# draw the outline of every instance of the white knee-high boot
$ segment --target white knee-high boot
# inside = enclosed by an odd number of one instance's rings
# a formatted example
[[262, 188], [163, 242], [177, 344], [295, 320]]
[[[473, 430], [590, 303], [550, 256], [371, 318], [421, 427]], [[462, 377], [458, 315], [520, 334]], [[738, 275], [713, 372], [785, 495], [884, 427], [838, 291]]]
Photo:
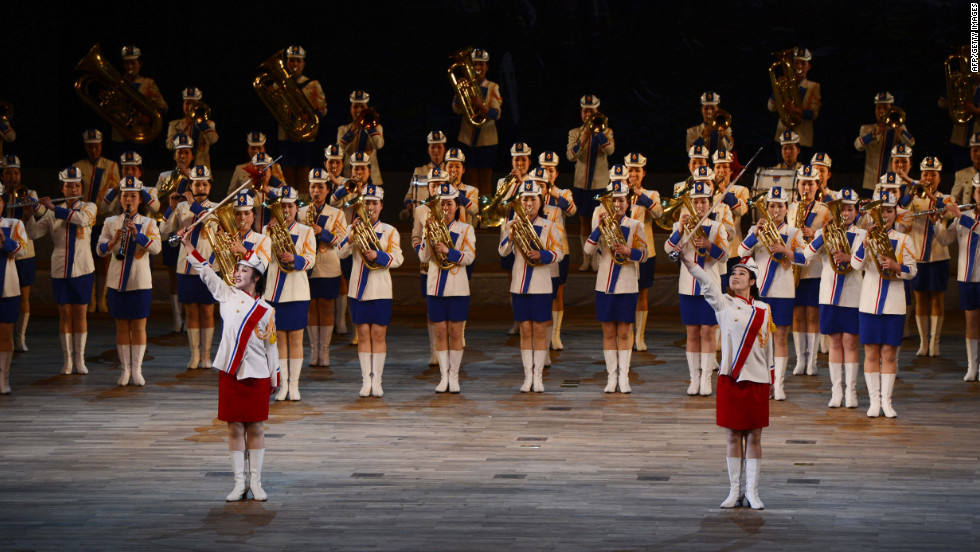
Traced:
[[320, 326], [314, 326], [310, 325], [306, 327], [310, 342], [311, 352], [309, 367], [319, 366], [319, 356], [320, 344], [319, 340], [320, 330]]
[[449, 350], [449, 357], [450, 366], [449, 379], [449, 392], [455, 394], [460, 392], [459, 373], [464, 350]]
[[980, 340], [972, 339], [966, 339], [966, 345], [967, 351], [968, 369], [966, 374], [963, 379], [967, 382], [977, 380], [978, 376], [978, 364], [980, 364], [980, 359], [978, 359], [978, 353], [980, 353]]
[[382, 377], [384, 369], [386, 357], [386, 353], [372, 353], [372, 384], [371, 393], [374, 397], [381, 398], [384, 394], [382, 387]]
[[880, 376], [881, 406], [883, 412], [886, 417], [891, 418], [897, 417], [897, 413], [892, 406], [892, 395], [897, 374], [886, 374], [882, 373]]
[[525, 379], [519, 390], [523, 393], [531, 391], [533, 382], [533, 350], [521, 349], [521, 356], [524, 372]]
[[288, 391], [288, 399], [292, 401], [297, 401], [301, 400], [301, 397], [299, 389], [299, 383], [301, 372], [304, 362], [303, 358], [288, 359], [289, 366]]
[[806, 374], [812, 376], [817, 375], [817, 350], [819, 333], [806, 333], [807, 345], [807, 365]]
[[631, 393], [631, 388], [629, 382], [629, 374], [631, 358], [632, 348], [625, 350], [619, 350], [617, 354], [618, 358], [618, 379], [619, 389], [621, 393]]
[[249, 469], [249, 489], [252, 493], [254, 500], [261, 502], [266, 501], [268, 497], [261, 485], [261, 474], [265, 449], [248, 449]]
[[435, 347], [436, 341], [436, 333], [434, 325], [431, 323], [427, 323], [428, 334], [429, 338], [429, 344], [430, 356], [428, 362], [428, 366], [433, 366], [438, 365], [438, 360]]
[[145, 380], [142, 374], [142, 364], [146, 346], [145, 344], [136, 344], [130, 346], [131, 356], [131, 360], [132, 380], [135, 385], [140, 386], [145, 386]]
[[178, 295], [172, 294], [170, 297], [170, 302], [172, 310], [173, 325], [171, 330], [175, 333], [180, 333], [184, 327], [184, 322], [182, 314], [182, 307], [179, 301]]
[[334, 326], [321, 326], [319, 332], [318, 343], [319, 357], [317, 362], [317, 366], [326, 367], [330, 366], [330, 352], [329, 348], [331, 343]]
[[334, 327], [339, 334], [346, 334], [347, 332], [346, 319], [348, 300], [346, 295], [341, 295], [336, 298], [334, 306]]
[[833, 408], [840, 408], [843, 399], [842, 380], [842, 373], [843, 365], [839, 363], [830, 363], [829, 366], [830, 375], [832, 386], [832, 396], [830, 402], [828, 403], [828, 407]]
[[801, 375], [805, 372], [806, 366], [806, 338], [803, 332], [792, 332], [796, 356], [796, 364], [792, 375]]
[[201, 328], [201, 347], [200, 368], [212, 368], [211, 357], [211, 350], [213, 342], [214, 327], [208, 328]]
[[649, 311], [636, 311], [635, 315], [634, 336], [634, 342], [635, 350], [640, 352], [648, 350], [645, 341], [645, 331]]
[[545, 344], [544, 367], [550, 367], [552, 363], [550, 355], [551, 348], [553, 335], [553, 331], [546, 331], [545, 340]]
[[226, 501], [230, 502], [239, 501], [245, 498], [247, 490], [245, 474], [245, 451], [230, 451], [230, 456], [232, 464], [235, 484], [234, 489], [226, 496]]
[[191, 356], [187, 366], [188, 369], [197, 369], [200, 364], [200, 341], [201, 332], [200, 328], [187, 328], [186, 332], [188, 337], [188, 340]]
[[866, 416], [874, 418], [879, 416], [881, 411], [881, 395], [880, 390], [881, 374], [878, 372], [869, 372], [865, 369], [865, 379], [868, 390], [870, 401], [870, 406]]
[[711, 379], [715, 361], [715, 353], [702, 353], [701, 354], [700, 384], [699, 393], [702, 396], [710, 396], [712, 393], [712, 384]]
[[449, 372], [450, 368], [449, 355], [449, 350], [443, 351], [436, 351], [436, 354], [439, 366], [440, 374], [440, 381], [435, 390], [436, 393], [443, 393], [447, 391], [449, 386]]
[[920, 345], [915, 356], [922, 357], [929, 356], [929, 347], [930, 343], [929, 334], [929, 316], [915, 316], [916, 323], [920, 339]]
[[753, 458], [746, 458], [746, 492], [745, 497], [749, 502], [751, 509], [764, 509], [764, 504], [759, 497], [758, 492], [758, 486], [761, 476], [761, 459]]
[[0, 395], [6, 395], [11, 393], [11, 389], [9, 383], [12, 356], [13, 352], [0, 352]]
[[117, 352], [120, 363], [121, 373], [117, 383], [118, 386], [126, 386], [129, 384], [131, 373], [131, 345], [125, 344], [117, 344]]
[[371, 385], [372, 381], [371, 372], [372, 354], [365, 352], [358, 352], [358, 356], [362, 375], [362, 386], [359, 392], [359, 397], [368, 397], [371, 393]]
[[26, 329], [29, 321], [30, 313], [21, 312], [18, 316], [15, 326], [14, 343], [15, 347], [15, 351], [25, 352], [29, 351], [26, 344]]
[[859, 363], [844, 363], [846, 388], [845, 392], [846, 398], [845, 406], [848, 408], [857, 408], [858, 406], [857, 382], [860, 365]]
[[537, 393], [541, 393], [545, 391], [543, 384], [543, 371], [545, 359], [548, 353], [547, 350], [533, 350], [533, 391]]
[[929, 352], [929, 356], [934, 357], [940, 356], [940, 350], [939, 348], [941, 331], [944, 317], [942, 316], [930, 316], [931, 332]]
[[776, 357], [774, 364], [774, 378], [773, 395], [775, 400], [780, 401], [786, 400], [784, 385], [785, 374], [788, 362], [788, 357]]
[[721, 508], [734, 508], [738, 501], [740, 496], [740, 483], [742, 458], [738, 457], [726, 457], [728, 471], [730, 482], [730, 492], [727, 498], [720, 505]]
[[563, 345], [560, 334], [564, 311], [552, 311], [552, 318], [553, 324], [551, 344], [551, 349], [560, 351], [563, 350]]
[[64, 333], [59, 335], [64, 360], [61, 374], [70, 375], [73, 371], [72, 333]]
[[700, 375], [701, 361], [699, 352], [686, 352], [690, 378], [690, 384], [687, 390], [687, 395], [691, 396], [699, 394], [700, 384], [701, 379]]
[[279, 390], [275, 397], [276, 402], [286, 400], [288, 391], [290, 372], [290, 364], [289, 359], [283, 358], [279, 358], [280, 370], [280, 383]]
[[617, 374], [618, 367], [617, 350], [603, 350], [603, 354], [607, 373], [607, 384], [603, 391], [606, 393], [615, 393], [618, 381]]
[[84, 355], [88, 332], [72, 333], [72, 344], [73, 360], [76, 371], [80, 374], [88, 374], [88, 370], [85, 364]]

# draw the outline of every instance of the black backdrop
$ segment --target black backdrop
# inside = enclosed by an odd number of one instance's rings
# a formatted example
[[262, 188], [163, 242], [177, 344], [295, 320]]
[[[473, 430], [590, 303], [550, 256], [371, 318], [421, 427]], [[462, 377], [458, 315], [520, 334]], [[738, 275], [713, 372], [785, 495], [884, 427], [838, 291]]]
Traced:
[[[449, 110], [452, 94], [445, 72], [448, 52], [467, 45], [486, 48], [491, 53], [490, 78], [502, 84], [504, 100], [499, 168], [508, 167], [506, 146], [518, 139], [528, 142], [536, 153], [544, 149], [564, 150], [568, 129], [578, 123], [578, 97], [584, 93], [599, 94], [617, 139], [617, 158], [629, 151], [643, 151], [650, 160], [649, 171], [681, 172], [686, 161], [683, 142], [685, 128], [699, 122], [698, 97], [707, 88], [722, 94], [722, 106], [733, 114], [736, 144], [743, 161], [760, 145], [771, 145], [777, 117], [764, 109], [770, 90], [766, 72], [772, 51], [796, 45], [808, 46], [815, 54], [810, 78], [822, 84], [823, 107], [816, 125], [816, 147], [832, 154], [836, 171], [860, 171], [864, 159], [851, 146], [860, 124], [872, 121], [874, 92], [889, 89], [908, 113], [908, 128], [917, 137], [916, 164], [923, 154], [948, 158], [949, 117], [935, 105], [944, 88], [942, 63], [952, 46], [968, 43], [969, 3], [948, 1], [836, 2], [743, 1], [685, 4], [630, 0], [428, 0], [415, 2], [305, 2], [275, 3], [171, 2], [77, 5], [67, 8], [46, 1], [4, 6], [0, 51], [0, 98], [15, 103], [17, 140], [3, 151], [19, 154], [27, 167], [59, 168], [83, 157], [79, 133], [88, 126], [110, 129], [73, 95], [74, 65], [98, 41], [109, 59], [120, 69], [119, 47], [132, 42], [143, 49], [143, 74], [157, 79], [171, 110], [166, 119], [176, 118], [183, 86], [200, 86], [213, 109], [220, 140], [211, 150], [214, 169], [229, 169], [244, 159], [246, 132], [257, 128], [274, 138], [275, 123], [250, 87], [257, 65], [281, 48], [297, 42], [308, 50], [306, 74], [322, 82], [329, 105], [320, 140], [333, 141], [337, 126], [349, 119], [347, 95], [353, 88], [367, 89], [384, 125], [387, 144], [380, 154], [381, 171], [407, 170], [426, 161], [424, 135], [429, 129], [442, 128], [454, 141], [460, 121]], [[172, 163], [160, 137], [146, 149], [145, 165], [166, 170]], [[766, 164], [776, 161], [775, 146], [763, 154]]]

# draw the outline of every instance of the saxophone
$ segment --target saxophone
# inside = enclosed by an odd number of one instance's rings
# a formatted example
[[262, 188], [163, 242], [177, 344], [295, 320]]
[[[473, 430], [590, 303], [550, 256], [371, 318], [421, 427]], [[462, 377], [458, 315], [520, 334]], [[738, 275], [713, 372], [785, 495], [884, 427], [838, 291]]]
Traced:
[[[626, 246], [626, 242], [618, 223], [612, 203], [611, 191], [606, 191], [597, 198], [605, 210], [607, 216], [603, 218], [599, 221], [599, 227], [603, 242], [606, 247], [611, 252], [614, 245], [618, 244]], [[617, 254], [613, 254], [613, 261], [619, 265], [626, 265], [632, 262], [628, 255]]]
[[871, 256], [878, 271], [882, 278], [887, 279], [893, 279], [898, 275], [890, 270], [883, 270], [881, 264], [880, 257], [884, 256], [892, 260], [897, 260], [895, 253], [880, 213], [880, 208], [883, 203], [882, 200], [873, 201], [861, 206], [859, 210], [863, 214], [868, 214], [876, 226], [868, 231], [866, 240], [868, 252]]
[[358, 180], [350, 179], [345, 182], [345, 187], [351, 198], [344, 203], [344, 208], [352, 208], [356, 214], [357, 218], [351, 225], [348, 237], [351, 243], [360, 253], [364, 264], [370, 270], [376, 270], [382, 267], [375, 262], [367, 259], [364, 255], [368, 250], [383, 251], [384, 249], [373, 229], [369, 224], [370, 219], [363, 204], [363, 195], [358, 192]]
[[285, 218], [282, 205], [281, 197], [277, 197], [272, 200], [263, 203], [263, 206], [269, 209], [277, 224], [270, 224], [268, 227], [268, 234], [271, 240], [273, 254], [281, 271], [288, 273], [295, 271], [295, 265], [284, 263], [280, 258], [281, 253], [286, 252], [296, 255], [295, 245], [289, 232], [285, 225]]
[[[762, 192], [749, 199], [749, 203], [755, 206], [760, 212], [766, 221], [761, 229], [756, 228], [756, 235], [760, 243], [762, 243], [771, 256], [771, 246], [777, 243], [782, 243], [782, 238], [775, 223], [767, 211], [767, 203], [766, 199], [767, 192]], [[791, 264], [791, 260], [785, 257], [776, 261], [785, 269], [789, 269]]]
[[520, 195], [514, 194], [505, 202], [501, 206], [503, 209], [509, 207], [513, 209], [515, 215], [515, 219], [511, 227], [510, 233], [510, 237], [514, 244], [527, 264], [533, 266], [539, 266], [541, 261], [528, 258], [528, 253], [533, 250], [541, 251], [545, 249], [541, 243], [539, 238], [520, 201]]
[[834, 259], [834, 253], [839, 252], [843, 252], [849, 255], [851, 254], [851, 248], [844, 229], [840, 214], [840, 209], [841, 199], [835, 199], [827, 204], [829, 215], [829, 223], [824, 227], [823, 234], [824, 244], [831, 267], [836, 274], [845, 275], [851, 272], [853, 268], [849, 263], [837, 264]]

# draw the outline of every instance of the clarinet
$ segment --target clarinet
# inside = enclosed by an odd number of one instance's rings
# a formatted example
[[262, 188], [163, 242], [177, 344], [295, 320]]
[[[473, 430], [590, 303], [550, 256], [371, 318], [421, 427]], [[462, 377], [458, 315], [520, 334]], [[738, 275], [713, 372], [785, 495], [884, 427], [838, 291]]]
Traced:
[[124, 230], [118, 251], [114, 257], [118, 260], [124, 260], [126, 256], [126, 251], [129, 238], [129, 230], [126, 225], [132, 218], [127, 209], [124, 215], [123, 226]]

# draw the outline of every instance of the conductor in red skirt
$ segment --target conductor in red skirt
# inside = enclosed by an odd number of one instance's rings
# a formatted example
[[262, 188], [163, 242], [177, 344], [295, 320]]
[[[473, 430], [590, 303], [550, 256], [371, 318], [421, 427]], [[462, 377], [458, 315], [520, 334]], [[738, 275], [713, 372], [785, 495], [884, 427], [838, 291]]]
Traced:
[[[266, 264], [250, 250], [235, 267], [234, 287], [228, 286], [190, 242], [190, 233], [182, 231], [181, 237], [188, 253], [187, 258], [220, 306], [220, 315], [223, 322], [221, 339], [213, 367], [220, 370], [218, 418], [227, 423], [229, 431], [229, 449], [235, 477], [235, 487], [225, 500], [236, 501], [246, 499], [249, 489], [256, 501], [267, 501], [267, 493], [261, 488], [261, 471], [265, 449], [264, 434], [264, 421], [268, 419], [270, 394], [281, 384], [279, 377], [279, 357], [275, 338], [274, 309], [260, 297], [263, 290]], [[248, 463], [249, 478], [246, 483], [246, 459]]]
[[[692, 247], [685, 247], [681, 257], [684, 264], [701, 285], [705, 298], [715, 312], [720, 329], [722, 357], [717, 387], [716, 419], [719, 426], [727, 428], [727, 464], [730, 481], [730, 493], [720, 507], [732, 508], [746, 500], [752, 509], [761, 509], [765, 506], [757, 494], [760, 475], [762, 429], [769, 425], [769, 398], [774, 360], [772, 337], [776, 331], [768, 305], [757, 300], [758, 267], [750, 257], [742, 259], [730, 272], [728, 293], [724, 295], [709, 275], [695, 262]], [[741, 492], [743, 453], [745, 460], [745, 492]]]

